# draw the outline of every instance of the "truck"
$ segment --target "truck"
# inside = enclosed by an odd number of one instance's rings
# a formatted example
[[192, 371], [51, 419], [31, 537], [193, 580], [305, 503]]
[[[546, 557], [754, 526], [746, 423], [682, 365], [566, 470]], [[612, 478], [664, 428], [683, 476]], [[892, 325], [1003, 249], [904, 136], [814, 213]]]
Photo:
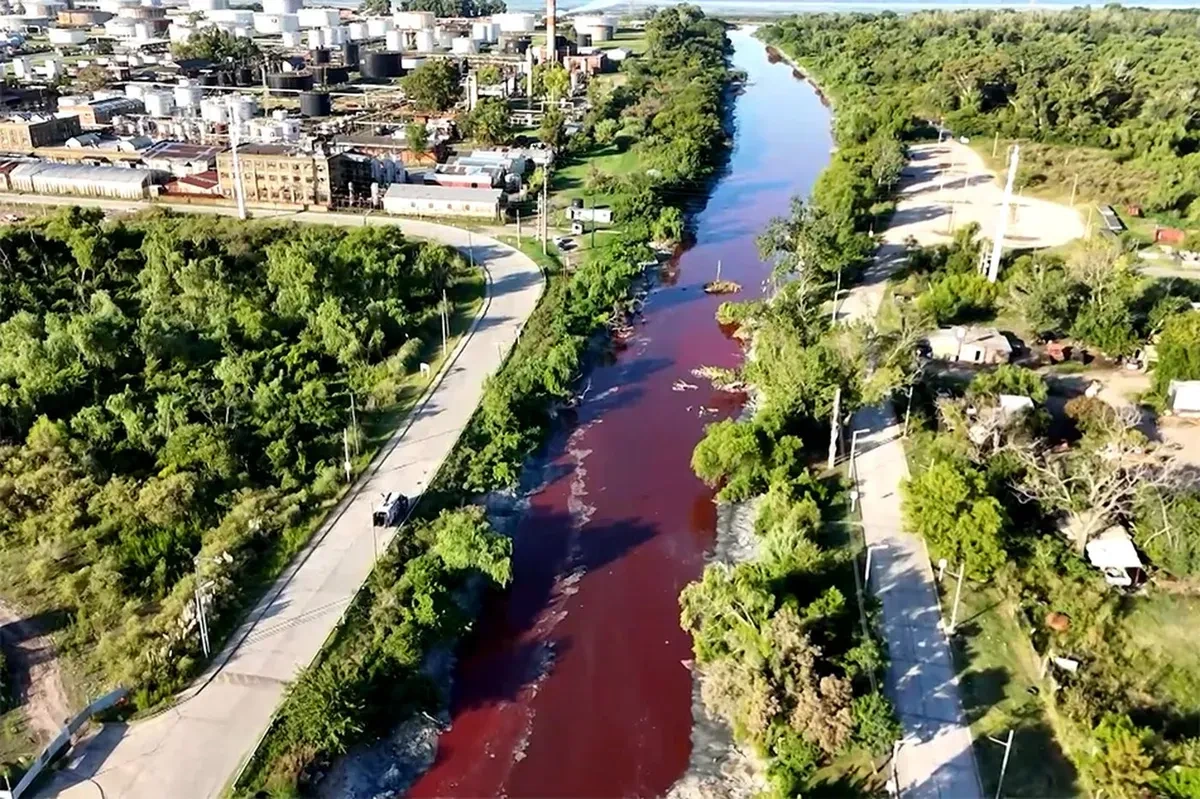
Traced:
[[374, 527], [392, 527], [400, 523], [406, 515], [409, 508], [409, 501], [406, 496], [398, 492], [386, 492], [381, 495], [380, 502], [373, 511], [372, 522]]

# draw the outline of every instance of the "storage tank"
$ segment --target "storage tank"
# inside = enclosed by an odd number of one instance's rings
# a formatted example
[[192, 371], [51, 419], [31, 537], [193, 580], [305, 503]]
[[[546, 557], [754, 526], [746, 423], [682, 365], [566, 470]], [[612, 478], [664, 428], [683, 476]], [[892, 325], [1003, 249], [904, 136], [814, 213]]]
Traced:
[[397, 77], [403, 74], [401, 63], [402, 57], [400, 53], [387, 51], [379, 51], [375, 52], [367, 52], [361, 64], [361, 74], [363, 78], [382, 79]]
[[188, 7], [191, 12], [206, 14], [215, 10], [228, 8], [228, 0], [188, 0]]
[[135, 22], [131, 19], [120, 17], [115, 17], [104, 24], [105, 33], [109, 36], [122, 39], [130, 39], [134, 37], [135, 33]]
[[602, 15], [580, 15], [573, 18], [573, 27], [577, 34], [588, 34], [593, 42], [607, 41], [611, 40], [617, 23], [613, 17]]
[[322, 65], [324, 66], [313, 66], [314, 85], [336, 86], [348, 82], [349, 78], [349, 71], [344, 67], [340, 66]]
[[427, 53], [435, 51], [435, 36], [433, 31], [429, 29], [417, 31], [415, 37], [415, 48], [417, 52]]
[[513, 33], [532, 33], [535, 29], [535, 16], [531, 13], [502, 13], [491, 16], [492, 22], [498, 24], [502, 32]]
[[133, 82], [130, 82], [125, 85], [125, 96], [132, 99], [142, 100], [147, 90], [152, 87], [147, 85]]
[[341, 45], [346, 39], [347, 30], [345, 26], [335, 26], [337, 27], [326, 28], [322, 29], [323, 46], [330, 47], [336, 47]]
[[263, 12], [264, 13], [254, 13], [253, 18], [254, 30], [258, 33], [267, 35], [298, 31], [300, 26], [296, 14], [275, 14]]
[[592, 45], [592, 37], [590, 33], [576, 32], [576, 42], [578, 47], [582, 48], [591, 47]]
[[209, 18], [215, 22], [224, 23], [235, 26], [253, 27], [255, 12], [243, 9], [219, 9], [208, 14]]
[[435, 38], [438, 47], [445, 48], [450, 48], [455, 37], [450, 31], [442, 27], [438, 27], [435, 32]]
[[353, 41], [358, 41], [368, 38], [368, 29], [366, 24], [361, 22], [352, 22], [347, 26], [349, 39]]
[[296, 15], [302, 6], [302, 0], [263, 0], [263, 12], [268, 14], [281, 15]]
[[324, 45], [324, 38], [321, 29], [311, 29], [307, 31], [308, 47], [312, 50], [316, 50], [320, 48]]
[[229, 118], [228, 113], [228, 108], [224, 98], [215, 98], [207, 98], [202, 101], [200, 107], [201, 118], [206, 122], [217, 124], [226, 124]]
[[84, 43], [87, 39], [87, 32], [83, 30], [66, 28], [52, 27], [47, 32], [48, 37], [50, 44], [57, 46], [70, 45], [78, 45]]
[[303, 34], [299, 31], [285, 31], [280, 34], [281, 45], [286, 48], [296, 48], [301, 46], [303, 42]]
[[237, 119], [242, 121], [250, 119], [256, 115], [258, 108], [257, 101], [254, 97], [239, 95], [234, 98], [231, 105], [233, 114], [236, 114]]
[[173, 89], [174, 104], [178, 107], [183, 108], [191, 108], [198, 107], [203, 97], [203, 87], [182, 82]]
[[324, 65], [330, 63], [330, 51], [324, 47], [320, 47], [311, 51], [311, 63], [318, 65]]
[[310, 91], [313, 87], [313, 76], [311, 72], [281, 72], [267, 74], [267, 84], [273, 96], [289, 96], [298, 91]]
[[166, 91], [151, 91], [145, 93], [142, 98], [148, 115], [156, 117], [167, 117], [171, 115], [175, 107], [174, 99], [171, 93]]
[[395, 27], [402, 30], [407, 30], [418, 31], [424, 29], [428, 29], [434, 26], [436, 19], [433, 13], [424, 11], [401, 11], [393, 14], [392, 19]]
[[474, 54], [478, 52], [477, 42], [473, 38], [467, 37], [458, 37], [452, 40], [451, 52], [457, 55], [465, 55]]
[[350, 69], [357, 69], [359, 65], [359, 48], [358, 44], [352, 41], [345, 41], [342, 46], [342, 57], [344, 66]]
[[304, 92], [299, 95], [300, 109], [301, 115], [305, 117], [325, 117], [330, 115], [332, 110], [331, 97], [327, 92]]
[[480, 43], [485, 43], [489, 42], [490, 24], [482, 22], [476, 22], [471, 24], [471, 31], [470, 38]]
[[401, 63], [402, 67], [406, 72], [414, 70], [418, 68], [427, 60], [424, 58], [413, 56], [407, 56], [403, 58]]
[[338, 25], [340, 21], [339, 13], [335, 9], [319, 8], [301, 8], [296, 12], [301, 28], [317, 28], [332, 27]]
[[368, 35], [372, 38], [380, 38], [385, 36], [387, 32], [393, 30], [395, 26], [392, 20], [386, 17], [372, 17], [367, 19]]
[[403, 42], [404, 32], [397, 30], [391, 30], [386, 33], [385, 38], [385, 48], [391, 51], [400, 51], [404, 49]]

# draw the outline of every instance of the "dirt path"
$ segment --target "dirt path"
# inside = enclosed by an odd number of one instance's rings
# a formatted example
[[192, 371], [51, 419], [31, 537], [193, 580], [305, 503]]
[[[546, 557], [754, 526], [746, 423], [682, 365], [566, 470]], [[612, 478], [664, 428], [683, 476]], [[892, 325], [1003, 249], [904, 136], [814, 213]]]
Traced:
[[56, 735], [72, 712], [63, 684], [54, 645], [42, 627], [5, 604], [0, 603], [0, 638], [17, 695], [31, 731], [42, 743], [46, 743]]

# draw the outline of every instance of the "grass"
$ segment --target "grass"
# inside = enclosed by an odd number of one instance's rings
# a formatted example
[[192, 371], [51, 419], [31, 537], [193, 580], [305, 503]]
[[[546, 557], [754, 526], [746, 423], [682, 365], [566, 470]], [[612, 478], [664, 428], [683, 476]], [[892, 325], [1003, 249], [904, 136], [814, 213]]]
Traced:
[[586, 179], [593, 167], [598, 171], [620, 176], [634, 172], [639, 166], [640, 158], [631, 145], [611, 144], [595, 147], [585, 155], [575, 158], [566, 166], [553, 172], [551, 176], [551, 187], [555, 197], [566, 200], [577, 199], [587, 199]]
[[[960, 694], [975, 742], [975, 752], [986, 797], [994, 795], [1005, 748], [989, 739], [1005, 740], [1010, 730], [1014, 731], [1013, 748], [1003, 786], [1004, 796], [1040, 798], [1080, 796], [1075, 770], [1056, 739], [1052, 712], [1040, 697], [1043, 686], [1034, 652], [1017, 620], [1013, 606], [1000, 589], [986, 584], [968, 583], [964, 586], [959, 613], [958, 635], [952, 640], [955, 659], [959, 668]], [[953, 598], [953, 580], [945, 579], [943, 605], [948, 611]]]
[[1131, 650], [1138, 653], [1136, 660], [1145, 671], [1142, 677], [1148, 680], [1148, 691], [1156, 705], [1170, 707], [1173, 714], [1193, 717], [1200, 712], [1200, 648], [1195, 645], [1195, 632], [1200, 626], [1200, 598], [1171, 595], [1157, 591], [1146, 596], [1132, 597], [1122, 623]]

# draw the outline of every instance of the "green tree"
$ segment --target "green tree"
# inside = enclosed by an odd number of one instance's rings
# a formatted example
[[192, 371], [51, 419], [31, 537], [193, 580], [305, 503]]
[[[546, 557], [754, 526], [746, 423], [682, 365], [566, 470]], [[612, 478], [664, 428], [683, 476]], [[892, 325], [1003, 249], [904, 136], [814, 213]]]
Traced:
[[1002, 538], [1008, 518], [999, 501], [988, 494], [986, 478], [975, 468], [940, 458], [902, 485], [902, 507], [906, 526], [924, 537], [935, 557], [945, 557], [954, 562], [964, 563], [968, 573], [977, 577], [987, 577], [1005, 562], [1006, 556]]
[[480, 85], [494, 85], [500, 83], [503, 79], [503, 75], [499, 67], [494, 64], [485, 64], [476, 71], [476, 76]]
[[605, 118], [596, 123], [593, 130], [593, 137], [597, 144], [602, 146], [606, 146], [615, 142], [621, 126], [618, 120], [610, 118]]
[[562, 147], [566, 140], [566, 123], [564, 115], [556, 108], [551, 108], [546, 111], [540, 124], [537, 133], [539, 140], [548, 146], [556, 150]]
[[172, 44], [172, 52], [177, 59], [203, 59], [217, 62], [254, 60], [260, 57], [259, 47], [249, 38], [236, 36], [216, 27], [205, 27], [192, 33], [186, 42]]
[[1193, 380], [1200, 379], [1200, 311], [1191, 311], [1167, 318], [1157, 345], [1158, 359], [1154, 374], [1154, 391], [1161, 397], [1165, 397], [1171, 380]]
[[404, 129], [405, 135], [405, 140], [410, 150], [415, 153], [422, 154], [427, 153], [429, 146], [429, 132], [426, 124], [421, 121], [414, 120], [406, 124]]
[[993, 369], [979, 373], [972, 380], [968, 389], [968, 395], [986, 397], [994, 399], [1001, 394], [1005, 394], [1030, 397], [1035, 403], [1041, 404], [1045, 402], [1048, 394], [1048, 388], [1045, 378], [1040, 374], [1024, 367], [1008, 364], [1002, 364]]
[[92, 92], [104, 89], [109, 85], [110, 76], [106, 68], [98, 64], [89, 64], [88, 66], [80, 68], [76, 76], [76, 83], [83, 91]]
[[512, 138], [513, 130], [507, 105], [503, 99], [487, 98], [480, 101], [467, 117], [466, 126], [472, 138], [487, 145], [495, 145], [508, 142]]
[[541, 63], [534, 68], [533, 81], [533, 88], [535, 96], [544, 97], [552, 103], [556, 103], [567, 96], [570, 85], [570, 77], [568, 71], [560, 64]]
[[1147, 749], [1151, 736], [1148, 730], [1137, 728], [1127, 715], [1109, 712], [1092, 731], [1090, 750], [1084, 756], [1087, 778], [1094, 788], [1115, 799], [1135, 799], [1144, 795], [1147, 788], [1155, 779], [1152, 756]]
[[451, 62], [439, 59], [431, 59], [424, 62], [401, 80], [401, 85], [406, 97], [421, 111], [430, 112], [443, 112], [451, 108], [458, 98], [460, 91], [459, 76]]
[[684, 233], [685, 223], [682, 211], [677, 206], [666, 206], [660, 212], [651, 229], [651, 235], [655, 241], [674, 242], [681, 241]]

